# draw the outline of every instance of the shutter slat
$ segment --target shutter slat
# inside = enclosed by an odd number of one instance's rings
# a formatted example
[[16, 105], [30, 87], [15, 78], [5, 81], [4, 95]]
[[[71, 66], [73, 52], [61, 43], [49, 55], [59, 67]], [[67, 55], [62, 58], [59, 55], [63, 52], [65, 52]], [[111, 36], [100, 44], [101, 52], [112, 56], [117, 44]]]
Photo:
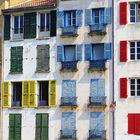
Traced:
[[107, 59], [111, 59], [112, 57], [112, 50], [111, 43], [104, 43], [104, 58]]
[[112, 14], [112, 8], [110, 7], [106, 8], [105, 9], [105, 18], [106, 16], [105, 20], [106, 19], [105, 23], [107, 24], [111, 24]]
[[85, 12], [85, 25], [87, 26], [92, 25], [92, 9], [86, 9]]
[[36, 132], [35, 136], [36, 134], [35, 139], [37, 140], [41, 140], [41, 129], [42, 119], [42, 115], [40, 114], [36, 114]]
[[15, 140], [21, 140], [21, 114], [15, 114]]
[[127, 60], [127, 41], [120, 41], [120, 62], [126, 62]]
[[84, 45], [76, 45], [76, 60], [81, 61], [82, 59], [82, 46]]
[[76, 10], [76, 24], [78, 27], [82, 26], [82, 16], [83, 10]]
[[62, 57], [63, 53], [63, 46], [57, 46], [57, 61], [60, 62], [63, 60], [63, 55]]
[[120, 98], [127, 98], [127, 78], [120, 78]]
[[121, 2], [120, 5], [120, 25], [124, 25], [127, 24], [127, 2]]
[[92, 59], [92, 44], [85, 44], [85, 60], [89, 61], [90, 60]]
[[57, 28], [61, 28], [64, 27], [64, 12], [63, 11], [59, 11], [58, 13], [57, 11]]
[[15, 136], [15, 118], [14, 120], [15, 116], [14, 114], [9, 114], [9, 140], [14, 140]]

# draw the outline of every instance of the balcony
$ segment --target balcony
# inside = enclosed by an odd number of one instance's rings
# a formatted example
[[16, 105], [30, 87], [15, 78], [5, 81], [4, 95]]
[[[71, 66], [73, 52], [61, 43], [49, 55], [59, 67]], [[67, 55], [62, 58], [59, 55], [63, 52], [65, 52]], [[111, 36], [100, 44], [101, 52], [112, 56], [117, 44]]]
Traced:
[[104, 130], [89, 130], [89, 136], [88, 140], [106, 140], [106, 131]]
[[63, 107], [77, 107], [77, 97], [61, 97], [61, 102], [60, 106]]
[[106, 69], [105, 65], [106, 61], [107, 60], [90, 60], [89, 63], [89, 71], [94, 71], [98, 70], [101, 71], [105, 71]]
[[106, 96], [95, 96], [93, 97], [89, 97], [89, 105], [87, 106], [92, 107], [96, 107], [105, 108], [106, 106]]
[[64, 72], [70, 72], [68, 71], [73, 72], [74, 72], [78, 71], [77, 66], [78, 61], [64, 61], [66, 62], [61, 62], [61, 71]]
[[106, 33], [106, 25], [104, 24], [94, 24], [96, 25], [92, 25], [90, 26], [90, 30], [89, 34], [90, 36], [99, 35], [105, 35]]
[[69, 36], [73, 37], [77, 37], [79, 35], [77, 33], [78, 27], [74, 26], [70, 26], [68, 27], [64, 27], [62, 28], [62, 32], [61, 37], [71, 37]]
[[15, 40], [19, 40], [23, 39], [23, 32], [24, 28], [14, 28], [12, 29], [13, 35], [12, 39]]
[[21, 101], [13, 101], [12, 104], [12, 108], [21, 108]]
[[60, 139], [61, 140], [77, 140], [76, 135], [76, 130], [64, 129], [66, 130], [61, 130]]

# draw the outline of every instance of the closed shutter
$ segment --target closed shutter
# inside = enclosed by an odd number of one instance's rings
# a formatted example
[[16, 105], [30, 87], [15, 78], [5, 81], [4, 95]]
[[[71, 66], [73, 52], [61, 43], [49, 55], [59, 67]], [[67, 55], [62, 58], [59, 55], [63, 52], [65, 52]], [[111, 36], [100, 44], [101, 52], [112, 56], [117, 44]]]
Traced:
[[10, 40], [10, 15], [5, 15], [4, 18], [4, 40]]
[[57, 61], [60, 62], [64, 60], [63, 56], [64, 54], [64, 46], [57, 46]]
[[69, 112], [62, 112], [62, 122], [61, 120], [62, 126], [61, 124], [62, 130], [70, 129], [69, 128]]
[[76, 45], [76, 60], [81, 61], [82, 59], [82, 46], [84, 45]]
[[14, 140], [15, 136], [15, 115], [13, 114], [9, 114], [9, 140]]
[[126, 62], [127, 60], [127, 41], [120, 41], [120, 62]]
[[94, 97], [92, 96], [98, 96], [98, 79], [92, 79], [91, 82], [90, 92], [90, 96]]
[[127, 24], [127, 2], [121, 2], [120, 5], [120, 25], [124, 25]]
[[54, 80], [50, 80], [49, 83], [49, 106], [51, 107], [55, 107], [56, 105], [56, 81]]
[[99, 79], [98, 82], [98, 96], [105, 96], [105, 80], [103, 79]]
[[[135, 133], [136, 135], [140, 135], [140, 114], [135, 114]], [[132, 125], [132, 127], [133, 127], [133, 126]]]
[[85, 60], [88, 60], [86, 61], [92, 60], [92, 44], [85, 44]]
[[83, 20], [82, 16], [83, 10], [76, 10], [76, 26], [80, 27], [81, 25], [82, 27], [82, 18]]
[[127, 98], [127, 78], [120, 78], [120, 98]]
[[26, 39], [35, 38], [36, 36], [36, 13], [35, 12], [33, 13], [25, 13], [24, 16], [24, 38]]
[[85, 25], [87, 26], [92, 25], [92, 9], [86, 9], [85, 12]]
[[50, 34], [51, 38], [52, 37], [56, 36], [56, 18], [57, 20], [56, 15], [56, 11], [51, 11], [51, 25], [50, 29], [51, 27]]
[[63, 11], [59, 11], [58, 13], [57, 11], [57, 28], [61, 28], [64, 27], [64, 12]]
[[3, 108], [8, 108], [9, 107], [9, 103], [10, 89], [10, 82], [3, 82], [2, 85], [2, 104]]
[[111, 24], [112, 18], [112, 8], [110, 7], [106, 8], [105, 9], [105, 23], [107, 24]]
[[41, 131], [42, 119], [42, 115], [40, 114], [36, 114], [36, 127], [35, 140], [42, 140], [41, 137]]
[[70, 119], [69, 117], [70, 121], [69, 119], [70, 126], [71, 131], [72, 130], [76, 130], [76, 113], [74, 112], [70, 112], [70, 117], [69, 115]]
[[135, 132], [135, 114], [128, 114], [128, 134], [134, 134]]
[[112, 50], [111, 43], [104, 43], [104, 58], [107, 59], [111, 59], [112, 57]]

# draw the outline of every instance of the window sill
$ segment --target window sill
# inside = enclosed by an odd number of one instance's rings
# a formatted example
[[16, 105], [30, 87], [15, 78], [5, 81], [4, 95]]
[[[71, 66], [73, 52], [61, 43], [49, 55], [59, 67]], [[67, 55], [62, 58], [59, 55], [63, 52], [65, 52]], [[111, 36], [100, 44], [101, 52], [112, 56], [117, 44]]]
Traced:
[[106, 71], [107, 68], [103, 67], [101, 68], [88, 68], [88, 72], [101, 71]]
[[70, 69], [60, 69], [61, 72], [77, 72], [79, 70], [77, 69], [72, 69], [74, 70]]
[[11, 39], [10, 42], [14, 42], [23, 41], [25, 39]]
[[107, 32], [89, 32], [88, 35], [91, 36], [98, 36], [96, 35], [102, 36], [107, 34]]
[[35, 73], [50, 73], [50, 70], [36, 70]]
[[12, 107], [7, 109], [13, 110], [17, 109], [16, 110], [24, 109], [21, 107]]
[[9, 72], [10, 75], [19, 74], [23, 74], [23, 72]]
[[52, 37], [37, 37], [36, 40], [47, 40], [51, 38]]
[[61, 36], [62, 38], [73, 37], [78, 37], [80, 35], [76, 34], [68, 34], [70, 35], [66, 34], [62, 34]]
[[51, 107], [49, 106], [39, 106], [34, 109], [49, 109]]
[[138, 60], [128, 60], [128, 62], [140, 62], [140, 59], [136, 59]]

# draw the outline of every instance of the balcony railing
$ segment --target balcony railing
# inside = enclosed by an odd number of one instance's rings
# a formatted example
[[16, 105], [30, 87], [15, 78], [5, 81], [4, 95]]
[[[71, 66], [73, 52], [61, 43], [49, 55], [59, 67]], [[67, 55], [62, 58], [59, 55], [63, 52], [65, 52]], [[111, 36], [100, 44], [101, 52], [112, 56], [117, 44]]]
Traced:
[[106, 140], [106, 130], [89, 130], [89, 138], [87, 139], [91, 140], [89, 139], [95, 140], [93, 139], [98, 140], [96, 139], [102, 140]]
[[94, 34], [98, 35], [102, 35], [106, 34], [106, 25], [104, 24], [94, 24], [96, 25], [92, 25], [91, 24], [90, 29], [89, 35], [94, 35]]
[[12, 103], [12, 107], [21, 107], [21, 101], [13, 101]]
[[61, 130], [60, 139], [60, 140], [65, 139], [71, 139], [76, 140], [76, 130], [66, 129], [65, 130]]
[[77, 97], [61, 97], [61, 102], [60, 106], [70, 106], [73, 107], [71, 106], [76, 107], [77, 105]]
[[106, 70], [105, 64], [106, 62], [106, 60], [90, 60], [89, 63], [89, 70]]
[[77, 71], [78, 69], [77, 70], [77, 65], [78, 61], [64, 61], [66, 62], [61, 62], [61, 71]]
[[16, 40], [17, 39], [23, 39], [23, 33], [24, 27], [20, 28], [12, 28], [13, 36], [12, 38]]
[[79, 35], [77, 33], [78, 27], [74, 26], [69, 26], [67, 27], [63, 27], [62, 30], [62, 36], [61, 34], [62, 37], [69, 36], [74, 36], [75, 37]]
[[95, 96], [93, 97], [89, 97], [89, 106], [101, 107], [105, 107], [106, 105], [106, 96]]
[[43, 106], [48, 106], [47, 101], [45, 100], [41, 100], [43, 101], [39, 101], [39, 105], [40, 107]]

